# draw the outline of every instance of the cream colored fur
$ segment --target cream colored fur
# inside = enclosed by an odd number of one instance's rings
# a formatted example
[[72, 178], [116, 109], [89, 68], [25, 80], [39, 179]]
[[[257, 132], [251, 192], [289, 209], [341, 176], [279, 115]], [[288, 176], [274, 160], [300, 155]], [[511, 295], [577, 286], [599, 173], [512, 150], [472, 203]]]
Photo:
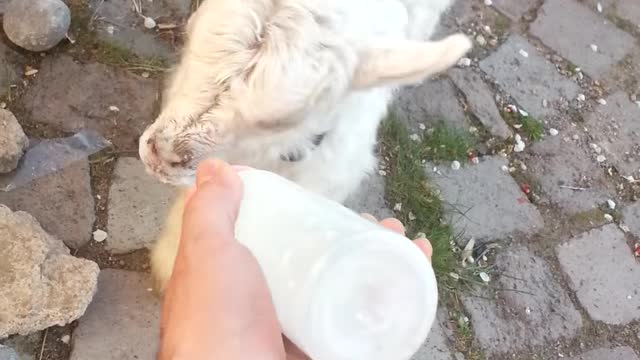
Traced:
[[[455, 64], [472, 45], [464, 35], [454, 35], [439, 41], [428, 41], [450, 0], [206, 0], [189, 21], [187, 42], [179, 64], [173, 72], [165, 92], [161, 114], [140, 139], [140, 155], [148, 171], [163, 181], [177, 185], [192, 184], [197, 162], [212, 155], [240, 165], [247, 165], [276, 172], [314, 191], [340, 202], [344, 201], [377, 165], [373, 152], [378, 125], [385, 115], [394, 90], [400, 85], [416, 83]], [[152, 253], [153, 272], [162, 288], [170, 276], [179, 240], [182, 206], [180, 199], [171, 212], [167, 224]], [[282, 161], [281, 156], [292, 153], [300, 155], [299, 162]], [[313, 143], [314, 136], [326, 132], [323, 142], [316, 149]]]

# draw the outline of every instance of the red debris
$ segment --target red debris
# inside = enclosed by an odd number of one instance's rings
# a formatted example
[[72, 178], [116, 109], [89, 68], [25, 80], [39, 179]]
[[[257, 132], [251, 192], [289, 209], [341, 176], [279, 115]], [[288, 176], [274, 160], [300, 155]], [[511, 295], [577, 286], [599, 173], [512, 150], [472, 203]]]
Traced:
[[528, 184], [527, 183], [523, 183], [522, 185], [521, 183], [521, 189], [525, 194], [529, 195], [531, 192], [531, 190]]
[[636, 257], [640, 257], [640, 243], [636, 243], [634, 247], [634, 254]]

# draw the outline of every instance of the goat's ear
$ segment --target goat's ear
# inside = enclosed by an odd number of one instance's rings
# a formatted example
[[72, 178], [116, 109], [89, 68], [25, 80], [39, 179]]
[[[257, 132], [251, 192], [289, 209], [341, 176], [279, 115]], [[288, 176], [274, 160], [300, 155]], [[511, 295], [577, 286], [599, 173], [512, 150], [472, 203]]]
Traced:
[[463, 55], [472, 48], [472, 42], [464, 34], [456, 34], [439, 41], [429, 41], [425, 42], [413, 41], [407, 41], [384, 47], [365, 49], [360, 55], [360, 59], [353, 78], [352, 87], [358, 89], [387, 85], [403, 85], [421, 82], [430, 75], [443, 71], [456, 64]]

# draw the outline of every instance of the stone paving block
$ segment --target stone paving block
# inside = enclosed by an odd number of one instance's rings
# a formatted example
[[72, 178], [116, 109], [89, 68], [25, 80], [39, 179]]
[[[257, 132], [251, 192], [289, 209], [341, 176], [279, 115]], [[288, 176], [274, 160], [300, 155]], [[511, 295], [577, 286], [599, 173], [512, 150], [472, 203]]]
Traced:
[[[570, 213], [577, 213], [594, 209], [608, 200], [616, 197], [616, 191], [612, 184], [590, 153], [580, 147], [569, 137], [562, 136], [548, 137], [541, 142], [534, 144], [526, 160], [528, 171], [542, 188], [542, 201], [551, 203]], [[586, 189], [581, 191], [570, 189], [565, 187], [576, 187]]]
[[503, 139], [509, 138], [512, 134], [510, 129], [501, 116], [494, 100], [495, 97], [492, 90], [487, 86], [479, 75], [470, 70], [452, 69], [449, 73], [450, 77], [456, 85], [465, 95], [468, 103], [471, 110], [487, 130], [493, 135]]
[[530, 346], [536, 346], [554, 342], [561, 337], [572, 338], [582, 326], [581, 315], [575, 308], [566, 292], [555, 278], [552, 270], [547, 262], [524, 247], [513, 247], [498, 255], [496, 262], [497, 270], [492, 281], [493, 287], [506, 290], [498, 291], [494, 300], [486, 298], [485, 291], [481, 291], [480, 297], [466, 295], [463, 299], [464, 305], [469, 314], [476, 338], [483, 349], [492, 354], [518, 350]]
[[[585, 6], [575, 1], [561, 0], [547, 0], [539, 12], [538, 18], [530, 27], [531, 34], [539, 38], [548, 46], [573, 63], [580, 67], [590, 76], [599, 79], [613, 66], [625, 57], [634, 47], [634, 37], [619, 29], [613, 24]], [[597, 45], [597, 52], [593, 51], [591, 45]]]
[[640, 202], [636, 202], [625, 207], [622, 211], [623, 221], [624, 225], [628, 226], [632, 234], [639, 238], [640, 238]]
[[608, 324], [618, 325], [625, 324], [640, 318], [640, 291], [637, 280], [640, 276], [640, 266], [635, 259], [622, 231], [613, 223], [582, 234], [557, 246], [556, 250], [562, 269], [570, 279], [570, 286], [575, 291], [580, 302], [593, 320], [602, 321]]
[[158, 348], [159, 338], [160, 300], [150, 290], [150, 281], [147, 274], [111, 269], [101, 270], [98, 281], [98, 290], [92, 302], [73, 333], [72, 341], [73, 348], [70, 360], [134, 360], [155, 359]]
[[359, 213], [368, 213], [381, 220], [382, 219], [393, 216], [393, 214], [387, 206], [385, 199], [385, 178], [376, 173], [366, 178], [361, 185], [356, 193], [350, 196], [345, 202], [345, 206]]
[[112, 183], [109, 194], [108, 221], [107, 231], [109, 235], [105, 247], [115, 253], [124, 253], [144, 248], [152, 245], [164, 224], [165, 218], [176, 191], [173, 187], [162, 183], [158, 180], [145, 172], [144, 166], [140, 160], [136, 158], [125, 157], [118, 159], [115, 168]]
[[[138, 147], [137, 140], [146, 127], [153, 121], [159, 84], [156, 80], [139, 77], [122, 70], [113, 68], [100, 64], [79, 65], [67, 56], [45, 57], [42, 63], [35, 83], [30, 86], [21, 100], [32, 122], [49, 124], [66, 131], [76, 131], [82, 129], [95, 129], [112, 141], [120, 150], [137, 151]], [[119, 111], [110, 110], [112, 106], [117, 107]]]
[[536, 0], [493, 0], [493, 6], [505, 15], [512, 20], [516, 21], [520, 19], [524, 14], [532, 10], [536, 6], [537, 2]]
[[625, 346], [621, 346], [623, 347], [611, 348], [612, 349], [604, 348], [592, 350], [578, 356], [567, 359], [570, 360], [637, 360], [639, 359], [637, 355], [632, 348]]
[[[28, 212], [36, 218], [47, 232], [65, 242], [68, 247], [78, 248], [90, 241], [93, 224], [95, 220], [93, 195], [91, 189], [88, 155], [93, 152], [91, 148], [83, 148], [78, 142], [78, 136], [66, 138], [38, 141], [33, 139], [17, 170], [13, 173], [0, 177], [0, 204], [4, 204], [16, 211], [20, 210]], [[87, 139], [82, 136], [82, 141]]]
[[427, 127], [435, 125], [438, 121], [443, 121], [451, 126], [466, 129], [469, 127], [464, 111], [460, 103], [455, 89], [452, 83], [447, 79], [442, 79], [438, 80], [428, 80], [418, 86], [406, 87], [401, 90], [393, 107], [395, 113], [411, 133], [420, 133], [419, 124], [425, 124]]
[[[514, 34], [492, 55], [480, 62], [480, 68], [497, 81], [498, 85], [516, 100], [520, 106], [524, 107], [529, 113], [540, 119], [557, 114], [554, 105], [567, 99], [574, 99], [580, 92], [578, 85], [571, 80], [564, 77], [558, 73], [554, 65], [548, 61], [523, 37]], [[551, 106], [543, 107], [543, 100], [547, 101]], [[527, 58], [521, 54], [522, 49], [528, 54]]]
[[586, 116], [587, 126], [591, 131], [604, 151], [607, 157], [618, 169], [625, 176], [631, 175], [637, 177], [640, 175], [640, 143], [638, 139], [640, 136], [640, 106], [630, 101], [629, 97], [623, 92], [618, 92], [606, 98], [607, 105], [601, 105], [597, 106], [594, 112]]
[[420, 349], [415, 353], [411, 360], [453, 360], [453, 354], [449, 346], [449, 341], [445, 330], [447, 330], [447, 316], [445, 308], [440, 308], [437, 314], [436, 322], [434, 323], [427, 339]]
[[477, 165], [466, 167], [456, 171], [443, 167], [439, 167], [440, 175], [427, 168], [427, 176], [440, 190], [449, 214], [448, 220], [457, 232], [463, 232], [466, 238], [473, 237], [479, 241], [503, 238], [515, 233], [532, 234], [542, 229], [543, 225], [543, 220], [539, 212], [528, 200], [517, 184], [508, 174], [501, 170], [502, 166], [508, 164], [505, 159], [498, 157], [491, 157]]
[[[25, 60], [22, 56], [1, 42], [0, 43], [0, 96], [5, 95], [8, 90], [10, 85], [17, 83], [20, 79], [21, 73], [20, 68]], [[2, 1], [0, 0], [0, 15], [2, 12]]]
[[[135, 13], [131, 0], [91, 0], [89, 5], [95, 19], [94, 23], [96, 27], [99, 39], [130, 51], [141, 57], [159, 57], [175, 61], [175, 52], [170, 43], [160, 38], [155, 29], [150, 30], [145, 28], [143, 18]], [[191, 0], [156, 0], [152, 1], [140, 2], [143, 6], [142, 13], [146, 16], [156, 19], [156, 23], [180, 23], [190, 14]]]
[[640, 27], [640, 3], [636, 0], [588, 0], [587, 3], [593, 11], [597, 12], [597, 5], [599, 2], [602, 6], [604, 15], [615, 16], [627, 21], [634, 25]]

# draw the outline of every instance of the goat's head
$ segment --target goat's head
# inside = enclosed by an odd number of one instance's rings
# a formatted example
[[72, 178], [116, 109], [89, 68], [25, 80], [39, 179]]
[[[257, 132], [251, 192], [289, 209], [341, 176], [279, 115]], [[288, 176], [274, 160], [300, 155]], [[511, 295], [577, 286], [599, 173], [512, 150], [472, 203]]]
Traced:
[[148, 170], [163, 181], [178, 185], [192, 182], [197, 163], [204, 158], [233, 152], [243, 142], [269, 134], [289, 132], [304, 123], [309, 114], [330, 110], [346, 93], [373, 87], [414, 83], [452, 66], [472, 45], [464, 35], [454, 35], [436, 42], [400, 41], [358, 37], [343, 30], [344, 16], [332, 10], [311, 8], [308, 4], [321, 2], [259, 0], [210, 0], [204, 2], [190, 20], [187, 29], [188, 39], [179, 64], [174, 70], [164, 95], [162, 111], [154, 123], [144, 133], [140, 140], [140, 155]]

